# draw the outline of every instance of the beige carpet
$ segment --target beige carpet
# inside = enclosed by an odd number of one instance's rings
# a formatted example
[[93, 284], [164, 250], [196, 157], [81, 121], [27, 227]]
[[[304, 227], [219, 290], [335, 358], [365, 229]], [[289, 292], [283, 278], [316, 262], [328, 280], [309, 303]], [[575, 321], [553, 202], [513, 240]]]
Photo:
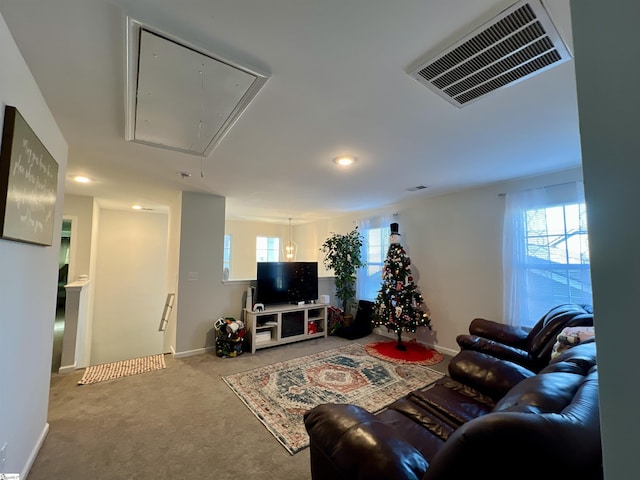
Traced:
[[[181, 358], [165, 355], [166, 369], [83, 387], [76, 386], [85, 371], [52, 375], [50, 404], [47, 419], [50, 429], [28, 475], [28, 480], [158, 480], [255, 480], [275, 479], [311, 480], [309, 448], [291, 456], [224, 382], [221, 377], [331, 349], [352, 342], [338, 337], [327, 337], [258, 350], [255, 354], [246, 353], [235, 358], [223, 359], [211, 353]], [[359, 342], [366, 343], [386, 338], [373, 334]], [[432, 367], [445, 373], [447, 362]]]
[[166, 368], [166, 366], [163, 353], [139, 358], [91, 366], [86, 369], [82, 378], [77, 385], [86, 385], [100, 382], [162, 369]]

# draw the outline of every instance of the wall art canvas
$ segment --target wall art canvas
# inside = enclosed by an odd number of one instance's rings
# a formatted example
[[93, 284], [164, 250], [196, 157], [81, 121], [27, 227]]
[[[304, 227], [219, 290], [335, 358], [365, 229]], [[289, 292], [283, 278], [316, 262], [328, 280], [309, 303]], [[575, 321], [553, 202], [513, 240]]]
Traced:
[[58, 164], [15, 107], [6, 105], [0, 155], [0, 238], [40, 245], [51, 246], [53, 239], [58, 178]]

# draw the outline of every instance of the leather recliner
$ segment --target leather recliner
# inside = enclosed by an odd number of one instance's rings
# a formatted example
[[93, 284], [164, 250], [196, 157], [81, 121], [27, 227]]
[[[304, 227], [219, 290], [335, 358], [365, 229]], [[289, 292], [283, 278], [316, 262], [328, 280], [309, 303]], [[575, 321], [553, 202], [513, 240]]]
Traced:
[[563, 304], [553, 308], [542, 317], [530, 331], [482, 318], [476, 318], [470, 323], [469, 333], [457, 336], [456, 341], [462, 350], [474, 350], [517, 363], [535, 372], [540, 370], [549, 363], [554, 345], [558, 335], [565, 327], [588, 326], [593, 326], [593, 310], [590, 305], [572, 304]]
[[375, 415], [355, 405], [333, 404], [319, 405], [305, 414], [305, 425], [310, 437], [310, 461], [313, 480], [455, 480], [477, 478], [533, 480], [602, 479], [602, 456], [600, 438], [598, 384], [595, 341], [589, 341], [565, 351], [537, 374], [511, 362], [474, 351], [462, 351], [450, 361], [448, 376], [409, 394]]

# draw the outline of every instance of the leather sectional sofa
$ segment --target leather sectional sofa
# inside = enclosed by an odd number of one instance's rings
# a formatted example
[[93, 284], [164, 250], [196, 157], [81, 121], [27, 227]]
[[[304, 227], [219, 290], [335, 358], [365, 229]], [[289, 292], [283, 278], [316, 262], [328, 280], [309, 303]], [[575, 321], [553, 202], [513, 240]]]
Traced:
[[529, 330], [481, 318], [474, 319], [469, 326], [469, 334], [459, 335], [456, 339], [461, 349], [474, 350], [517, 363], [535, 372], [547, 365], [551, 359], [553, 348], [558, 336], [564, 328], [593, 326], [593, 310], [591, 305], [579, 304], [562, 304], [551, 309]]
[[398, 400], [380, 413], [374, 414], [354, 405], [322, 404], [305, 414], [305, 424], [310, 437], [311, 472], [314, 480], [393, 479], [454, 480], [478, 478], [490, 478], [494, 480], [531, 479], [602, 479], [596, 348], [595, 341], [589, 341], [565, 351], [537, 373], [515, 363], [473, 350], [463, 350], [451, 360], [447, 376]]

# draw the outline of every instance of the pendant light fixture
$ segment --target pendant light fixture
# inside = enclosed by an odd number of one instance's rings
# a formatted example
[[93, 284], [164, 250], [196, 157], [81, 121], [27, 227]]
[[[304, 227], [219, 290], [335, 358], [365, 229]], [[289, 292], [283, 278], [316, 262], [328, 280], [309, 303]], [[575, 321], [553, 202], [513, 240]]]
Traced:
[[292, 240], [292, 233], [291, 218], [289, 218], [289, 237], [287, 242], [283, 244], [283, 256], [285, 261], [290, 262], [295, 261], [297, 253], [297, 243]]

